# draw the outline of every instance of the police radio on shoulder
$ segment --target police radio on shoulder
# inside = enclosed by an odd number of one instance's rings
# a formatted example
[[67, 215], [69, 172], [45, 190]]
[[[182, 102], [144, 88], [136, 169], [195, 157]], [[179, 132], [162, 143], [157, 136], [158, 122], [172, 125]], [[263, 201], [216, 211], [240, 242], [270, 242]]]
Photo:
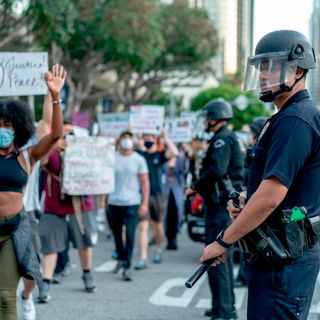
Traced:
[[223, 247], [228, 249], [229, 248], [233, 245], [233, 243], [229, 244], [231, 243], [226, 243], [223, 239], [224, 234], [225, 230], [222, 230], [218, 235], [216, 239], [214, 240], [217, 242]]

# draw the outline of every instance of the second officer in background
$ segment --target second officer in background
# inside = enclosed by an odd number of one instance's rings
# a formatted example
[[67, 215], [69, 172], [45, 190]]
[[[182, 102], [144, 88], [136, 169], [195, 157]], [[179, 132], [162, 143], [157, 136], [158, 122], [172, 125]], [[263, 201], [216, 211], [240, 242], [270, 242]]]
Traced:
[[[204, 107], [204, 112], [206, 127], [206, 131], [214, 133], [213, 137], [210, 141], [206, 154], [203, 160], [202, 167], [198, 181], [190, 188], [186, 190], [186, 197], [197, 192], [204, 198], [205, 202], [206, 244], [208, 244], [215, 240], [219, 233], [227, 227], [230, 223], [230, 218], [226, 208], [226, 204], [229, 192], [235, 189], [241, 189], [243, 182], [243, 156], [240, 150], [239, 143], [235, 135], [228, 127], [228, 121], [233, 118], [233, 111], [231, 105], [226, 101], [222, 99], [209, 101]], [[212, 320], [219, 319], [234, 319], [236, 315], [234, 304], [233, 282], [232, 253], [230, 252], [226, 263], [220, 265], [215, 268], [209, 268], [208, 273], [209, 283], [212, 296], [212, 310], [206, 311], [205, 316], [212, 316]]]

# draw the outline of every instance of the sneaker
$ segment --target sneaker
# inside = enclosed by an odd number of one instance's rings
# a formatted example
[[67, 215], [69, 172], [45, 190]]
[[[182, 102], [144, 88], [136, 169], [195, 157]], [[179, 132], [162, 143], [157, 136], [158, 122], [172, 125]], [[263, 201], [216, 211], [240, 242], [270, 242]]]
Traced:
[[32, 294], [31, 292], [28, 299], [22, 298], [22, 293], [17, 296], [17, 307], [18, 315], [19, 315], [18, 319], [23, 320], [36, 320], [36, 312]]
[[82, 279], [84, 283], [85, 289], [87, 292], [92, 293], [96, 292], [97, 290], [94, 284], [93, 283], [93, 277], [91, 272], [86, 272], [88, 273], [83, 273]]
[[142, 270], [147, 268], [148, 267], [148, 263], [146, 259], [142, 259], [138, 261], [134, 268], [136, 270]]
[[52, 283], [55, 284], [61, 284], [62, 280], [62, 274], [60, 273], [55, 273], [53, 276]]
[[46, 282], [43, 282], [43, 285], [41, 290], [37, 299], [37, 303], [47, 303], [52, 300], [52, 298], [49, 294], [50, 288], [50, 283]]
[[178, 249], [177, 244], [177, 243], [176, 239], [171, 239], [173, 240], [168, 240], [168, 243], [166, 249], [169, 250], [176, 250]]
[[71, 273], [71, 267], [70, 262], [67, 262], [64, 268], [61, 272], [60, 274], [64, 277], [66, 277], [70, 275]]
[[120, 272], [120, 271], [123, 267], [123, 263], [122, 261], [118, 261], [116, 266], [113, 270], [112, 272], [116, 274]]
[[131, 273], [129, 269], [124, 269], [122, 275], [122, 279], [125, 281], [132, 281], [132, 278]]
[[154, 262], [152, 263], [158, 264], [162, 263], [162, 252], [160, 251], [156, 251], [154, 257], [152, 261]]

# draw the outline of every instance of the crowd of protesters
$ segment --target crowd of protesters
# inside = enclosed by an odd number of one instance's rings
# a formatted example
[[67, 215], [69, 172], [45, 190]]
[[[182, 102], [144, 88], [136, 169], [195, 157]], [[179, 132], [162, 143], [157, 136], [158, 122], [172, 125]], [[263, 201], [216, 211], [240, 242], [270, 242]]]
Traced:
[[[0, 102], [0, 166], [6, 166], [7, 170], [0, 174], [0, 265], [2, 271], [0, 275], [0, 297], [2, 301], [0, 308], [0, 318], [6, 320], [16, 319], [16, 301], [20, 319], [35, 319], [34, 300], [39, 303], [47, 303], [52, 299], [50, 293], [52, 283], [60, 283], [62, 278], [70, 272], [69, 247], [70, 242], [78, 251], [84, 289], [87, 293], [93, 293], [97, 290], [92, 271], [93, 248], [97, 241], [97, 220], [96, 212], [103, 209], [106, 216], [106, 223], [111, 231], [115, 250], [112, 256], [118, 260], [114, 272], [121, 275], [123, 281], [133, 281], [131, 269], [142, 270], [148, 267], [149, 263], [159, 264], [163, 263], [163, 249], [179, 250], [178, 236], [185, 219], [185, 189], [199, 179], [203, 159], [207, 149], [207, 140], [196, 136], [191, 143], [173, 143], [165, 128], [160, 135], [143, 132], [137, 135], [128, 130], [121, 133], [115, 143], [114, 189], [111, 193], [97, 196], [91, 195], [71, 196], [63, 192], [64, 155], [68, 146], [67, 137], [76, 134], [72, 121], [62, 115], [60, 104], [60, 93], [65, 81], [66, 73], [61, 66], [55, 65], [46, 76], [48, 92], [43, 105], [43, 116], [36, 129], [28, 107], [20, 102]], [[140, 256], [132, 268], [132, 258], [135, 247]], [[36, 300], [32, 294], [35, 284], [39, 285]], [[150, 244], [153, 244], [152, 257], [148, 256]], [[18, 281], [22, 277], [17, 291]]]

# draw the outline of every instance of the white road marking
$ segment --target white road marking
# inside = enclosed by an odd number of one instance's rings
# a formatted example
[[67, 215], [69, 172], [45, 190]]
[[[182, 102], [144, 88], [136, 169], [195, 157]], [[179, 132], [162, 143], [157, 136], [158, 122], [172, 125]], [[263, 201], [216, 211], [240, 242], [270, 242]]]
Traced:
[[93, 270], [96, 272], [109, 272], [113, 271], [117, 264], [117, 261], [113, 260], [109, 260], [105, 262]]
[[167, 294], [169, 290], [175, 287], [185, 287], [185, 283], [186, 279], [184, 278], [175, 278], [167, 280], [155, 291], [149, 299], [149, 302], [155, 305], [159, 306], [182, 307], [187, 307], [190, 303], [196, 294], [202, 284], [207, 277], [201, 277], [195, 285], [191, 290], [186, 288], [185, 289], [183, 294], [179, 297], [174, 297]]
[[[247, 288], [235, 288], [234, 291], [236, 301], [236, 305], [235, 306], [237, 310], [239, 310], [244, 306], [242, 305], [247, 302], [246, 301]], [[197, 304], [196, 307], [197, 308], [211, 309], [211, 299], [200, 299]]]

